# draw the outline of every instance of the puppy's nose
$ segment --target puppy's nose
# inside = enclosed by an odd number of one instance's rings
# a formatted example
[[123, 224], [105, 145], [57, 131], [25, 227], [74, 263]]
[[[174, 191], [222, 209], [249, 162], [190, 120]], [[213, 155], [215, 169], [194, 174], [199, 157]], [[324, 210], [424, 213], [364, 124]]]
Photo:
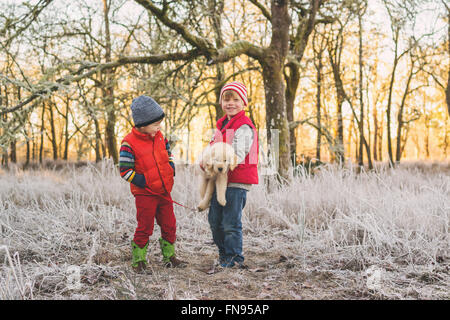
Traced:
[[223, 169], [224, 168], [219, 168], [217, 169], [221, 172]]

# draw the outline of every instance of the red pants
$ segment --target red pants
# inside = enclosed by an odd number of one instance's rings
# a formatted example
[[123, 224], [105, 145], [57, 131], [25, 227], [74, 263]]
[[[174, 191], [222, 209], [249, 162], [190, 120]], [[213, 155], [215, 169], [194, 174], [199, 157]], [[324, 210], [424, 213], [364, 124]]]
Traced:
[[161, 229], [161, 237], [165, 240], [173, 244], [176, 239], [176, 219], [174, 213], [172, 202], [159, 196], [154, 196], [136, 195], [135, 200], [137, 212], [137, 227], [134, 236], [134, 241], [141, 249], [145, 246], [153, 232], [155, 218]]

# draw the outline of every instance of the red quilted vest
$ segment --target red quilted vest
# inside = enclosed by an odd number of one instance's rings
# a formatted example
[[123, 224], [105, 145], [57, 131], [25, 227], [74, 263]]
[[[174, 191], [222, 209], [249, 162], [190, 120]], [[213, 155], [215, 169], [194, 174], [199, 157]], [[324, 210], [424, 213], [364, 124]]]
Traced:
[[258, 175], [257, 168], [259, 147], [257, 131], [251, 120], [245, 115], [245, 111], [243, 110], [231, 118], [226, 125], [222, 128], [223, 123], [227, 117], [226, 115], [217, 121], [217, 129], [211, 144], [218, 142], [225, 142], [231, 144], [236, 130], [240, 127], [245, 124], [249, 125], [252, 129], [254, 133], [252, 146], [244, 161], [237, 166], [234, 170], [228, 172], [228, 183], [258, 184]]
[[137, 173], [144, 174], [147, 185], [152, 192], [150, 192], [131, 183], [130, 184], [131, 191], [133, 195], [140, 195], [165, 194], [170, 194], [173, 186], [174, 180], [173, 176], [174, 174], [173, 168], [170, 166], [168, 153], [166, 149], [164, 138], [161, 132], [159, 130], [154, 137], [148, 134], [144, 134], [133, 128], [131, 133], [130, 133], [122, 140], [127, 142], [131, 147], [135, 156], [135, 170]]

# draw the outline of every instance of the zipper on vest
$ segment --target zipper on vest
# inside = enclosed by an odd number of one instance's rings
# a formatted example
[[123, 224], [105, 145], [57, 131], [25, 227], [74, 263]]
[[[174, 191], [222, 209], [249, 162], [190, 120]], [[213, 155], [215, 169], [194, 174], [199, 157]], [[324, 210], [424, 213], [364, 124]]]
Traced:
[[155, 150], [155, 139], [153, 139], [152, 144], [153, 142], [152, 154], [155, 161], [156, 167], [162, 183], [163, 188], [165, 191], [165, 192], [169, 194], [170, 197], [170, 193], [167, 190], [165, 186], [164, 179], [163, 179], [159, 168], [158, 163], [155, 156], [154, 152]]

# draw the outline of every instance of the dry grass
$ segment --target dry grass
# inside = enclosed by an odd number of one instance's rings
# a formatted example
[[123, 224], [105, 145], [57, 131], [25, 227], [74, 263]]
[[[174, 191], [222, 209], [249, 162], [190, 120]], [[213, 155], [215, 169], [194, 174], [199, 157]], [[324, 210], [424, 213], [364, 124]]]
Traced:
[[[410, 163], [392, 171], [381, 166], [374, 172], [357, 174], [351, 169], [339, 170], [326, 166], [312, 176], [304, 172], [288, 186], [281, 187], [273, 180], [263, 182], [250, 191], [243, 217], [245, 257], [250, 270], [227, 270], [211, 275], [201, 272], [217, 258], [205, 213], [197, 213], [175, 206], [178, 228], [177, 252], [180, 257], [189, 262], [189, 267], [175, 270], [162, 268], [158, 244], [159, 227], [155, 227], [149, 251], [150, 274], [136, 275], [130, 271], [130, 243], [135, 227], [134, 203], [127, 184], [109, 161], [96, 165], [70, 166], [24, 171], [17, 169], [0, 172], [0, 299], [449, 299], [449, 253], [450, 167], [448, 163]], [[194, 208], [199, 200], [194, 169], [179, 167], [172, 198]], [[366, 270], [373, 265], [382, 271], [381, 283], [375, 288], [368, 288]], [[72, 287], [72, 269], [76, 265], [80, 283]]]

